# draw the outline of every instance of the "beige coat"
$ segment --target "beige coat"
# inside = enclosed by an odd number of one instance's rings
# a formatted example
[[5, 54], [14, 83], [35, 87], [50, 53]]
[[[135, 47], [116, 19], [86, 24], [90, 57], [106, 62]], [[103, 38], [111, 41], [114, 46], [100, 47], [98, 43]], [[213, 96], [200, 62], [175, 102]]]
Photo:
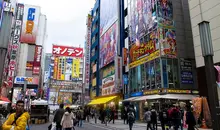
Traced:
[[62, 128], [72, 128], [73, 126], [73, 119], [75, 119], [75, 117], [73, 113], [65, 112], [62, 118], [61, 123]]

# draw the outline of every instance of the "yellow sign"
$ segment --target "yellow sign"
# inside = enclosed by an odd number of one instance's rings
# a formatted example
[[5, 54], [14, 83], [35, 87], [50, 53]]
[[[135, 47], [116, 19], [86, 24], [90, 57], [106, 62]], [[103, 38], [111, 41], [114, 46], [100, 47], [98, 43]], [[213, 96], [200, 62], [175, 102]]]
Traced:
[[92, 81], [92, 86], [96, 86], [96, 79], [95, 77]]
[[53, 79], [57, 79], [57, 73], [58, 63], [58, 59], [59, 58], [55, 57], [54, 64], [53, 77]]
[[145, 90], [144, 95], [148, 95], [157, 94], [159, 93], [159, 90], [149, 90], [151, 91], [146, 91]]
[[65, 67], [66, 61], [64, 60], [66, 60], [64, 56], [62, 59], [61, 67], [62, 65], [61, 70], [61, 80], [65, 80]]
[[168, 93], [176, 93], [181, 94], [179, 93], [184, 93], [188, 94], [191, 93], [191, 90], [178, 90], [172, 89], [168, 89]]
[[75, 78], [79, 78], [80, 66], [80, 60], [78, 59], [73, 59], [73, 65], [72, 72], [73, 70], [72, 75], [72, 77]]
[[159, 57], [160, 55], [160, 51], [158, 50], [154, 52], [149, 55], [142, 58], [129, 64], [129, 68], [133, 68], [140, 65], [152, 60]]

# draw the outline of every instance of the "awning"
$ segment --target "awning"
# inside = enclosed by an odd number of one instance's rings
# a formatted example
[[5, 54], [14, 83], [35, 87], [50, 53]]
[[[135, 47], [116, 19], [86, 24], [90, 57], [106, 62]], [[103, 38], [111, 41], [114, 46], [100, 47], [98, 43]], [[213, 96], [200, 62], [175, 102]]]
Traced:
[[161, 95], [146, 95], [148, 96], [143, 96], [136, 99], [133, 100], [135, 101], [143, 101], [148, 100], [157, 99], [161, 98]]
[[162, 98], [165, 99], [171, 99], [184, 100], [192, 100], [194, 98], [198, 97], [198, 95], [184, 94], [165, 94], [167, 95], [162, 95]]
[[136, 100], [134, 99], [138, 98], [140, 97], [130, 97], [132, 98], [128, 98], [122, 101], [123, 102]]
[[88, 105], [93, 105], [104, 104], [109, 102], [116, 98], [118, 96], [111, 96], [109, 97], [103, 97], [92, 100]]
[[10, 103], [11, 101], [6, 97], [2, 97], [1, 95], [0, 100], [1, 101]]

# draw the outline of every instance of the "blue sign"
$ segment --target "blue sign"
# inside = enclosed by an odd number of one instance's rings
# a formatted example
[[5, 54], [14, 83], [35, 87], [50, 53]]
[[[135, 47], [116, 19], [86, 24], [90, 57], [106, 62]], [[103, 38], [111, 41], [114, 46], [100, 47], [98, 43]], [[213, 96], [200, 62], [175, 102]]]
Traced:
[[128, 75], [123, 75], [124, 83], [126, 86], [128, 83]]
[[143, 96], [143, 92], [135, 92], [137, 93], [133, 93], [132, 92], [131, 97]]
[[30, 21], [34, 21], [35, 17], [35, 15], [36, 9], [34, 8], [30, 8], [28, 9], [28, 13], [27, 20]]

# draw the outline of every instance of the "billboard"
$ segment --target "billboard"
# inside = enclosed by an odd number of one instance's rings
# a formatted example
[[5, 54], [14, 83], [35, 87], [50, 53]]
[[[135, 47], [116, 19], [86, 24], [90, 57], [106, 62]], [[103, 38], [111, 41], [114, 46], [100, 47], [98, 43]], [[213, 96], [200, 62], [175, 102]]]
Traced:
[[42, 47], [40, 46], [35, 46], [35, 52], [33, 66], [33, 75], [39, 75], [40, 73], [41, 60], [42, 52]]
[[18, 52], [20, 44], [20, 34], [22, 26], [23, 13], [22, 13], [24, 9], [24, 5], [22, 4], [18, 4], [17, 9], [18, 7], [17, 12], [15, 18], [16, 21], [15, 22], [14, 31], [12, 35], [13, 35], [13, 38], [11, 48], [10, 60], [8, 68], [9, 68], [8, 73], [7, 81], [9, 85], [7, 86], [12, 87], [16, 69], [17, 61], [17, 56], [19, 52]]
[[140, 45], [134, 44], [130, 46], [129, 53], [129, 60], [130, 62], [129, 67], [132, 68], [149, 61], [154, 59], [160, 56], [159, 49], [159, 44], [157, 36], [158, 35], [156, 30], [153, 31], [147, 35], [146, 35], [144, 40], [142, 41], [141, 41]]
[[72, 47], [57, 45], [53, 45], [52, 54], [55, 56], [62, 56], [71, 57], [75, 57], [82, 58], [83, 56], [83, 48], [77, 47]]
[[118, 5], [119, 1], [117, 0], [101, 0], [100, 7], [100, 35], [101, 37], [118, 18], [118, 9], [119, 11]]
[[72, 104], [72, 93], [66, 92], [59, 92], [58, 100], [57, 103], [60, 104], [62, 103], [67, 104]]
[[85, 87], [89, 87], [90, 71], [90, 54], [91, 38], [91, 32], [92, 16], [90, 15], [88, 15], [87, 20], [87, 30], [86, 43], [85, 48], [86, 52], [85, 59]]
[[14, 82], [16, 84], [24, 84], [25, 81], [27, 81], [27, 84], [36, 85], [40, 84], [39, 83], [39, 77], [28, 77], [20, 76], [16, 76]]
[[117, 93], [115, 86], [115, 75], [112, 75], [108, 77], [103, 79], [102, 82], [102, 96], [107, 95], [109, 95]]
[[58, 58], [58, 62], [57, 75], [57, 80], [61, 80], [61, 76], [62, 66], [62, 58], [60, 57]]
[[20, 41], [23, 43], [35, 44], [36, 42], [36, 40], [38, 28], [40, 13], [40, 7], [31, 5], [25, 5], [24, 8], [23, 24], [22, 28], [21, 39]]
[[72, 78], [72, 69], [73, 59], [69, 57], [70, 58], [66, 58], [65, 72], [65, 80], [71, 80]]
[[118, 36], [117, 38], [118, 34], [118, 25], [116, 21], [109, 29], [100, 39], [100, 53], [99, 68], [101, 68], [105, 66], [113, 61], [114, 61], [114, 57], [116, 56], [117, 52]]
[[130, 4], [128, 6], [128, 12], [130, 12], [129, 18], [130, 32], [130, 38], [131, 42], [138, 42], [143, 36], [144, 35], [150, 32], [150, 31], [155, 29], [157, 25], [156, 19], [157, 13], [156, 15], [157, 0], [131, 0]]
[[59, 93], [55, 92], [50, 91], [49, 94], [49, 99], [48, 104], [56, 104], [57, 102], [57, 98], [56, 98], [58, 94]]
[[73, 67], [72, 71], [73, 70], [72, 74], [72, 78], [79, 78], [80, 66], [80, 59], [73, 59], [72, 69]]
[[66, 59], [67, 58], [63, 57], [61, 59], [61, 80], [65, 80], [65, 67], [66, 61], [65, 63]]

